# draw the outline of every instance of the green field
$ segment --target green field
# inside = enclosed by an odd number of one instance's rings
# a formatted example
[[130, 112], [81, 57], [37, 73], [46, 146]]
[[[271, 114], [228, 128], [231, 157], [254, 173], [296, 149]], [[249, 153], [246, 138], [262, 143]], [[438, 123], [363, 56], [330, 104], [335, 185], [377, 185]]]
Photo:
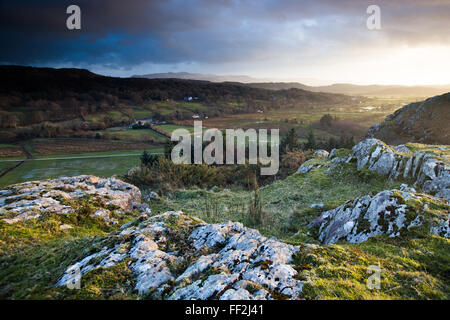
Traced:
[[0, 157], [0, 161], [3, 160], [25, 160], [26, 158], [25, 154], [20, 156], [12, 156]]
[[0, 172], [13, 166], [18, 163], [14, 161], [9, 161], [7, 162], [0, 162]]
[[[35, 154], [33, 158], [37, 159], [70, 158], [89, 157], [100, 157], [117, 156], [134, 155], [138, 154], [139, 156], [144, 150], [142, 149], [136, 149], [132, 150], [122, 150], [103, 152], [88, 152], [72, 154], [59, 154], [43, 155], [39, 155]], [[146, 151], [158, 153], [163, 151], [163, 148], [150, 148]]]
[[126, 120], [127, 118], [127, 116], [123, 113], [119, 111], [107, 111], [109, 112], [95, 114], [91, 114], [84, 117], [88, 121], [100, 121], [104, 119], [107, 116], [113, 119], [114, 120]]
[[108, 129], [99, 131], [96, 131], [101, 134], [109, 133], [120, 138], [122, 140], [127, 140], [131, 139], [133, 140], [138, 139], [142, 140], [148, 137], [151, 137], [155, 139], [162, 142], [166, 140], [167, 138], [163, 135], [151, 129], [124, 129], [120, 130], [113, 128], [112, 129]]
[[156, 125], [156, 127], [170, 134], [172, 134], [172, 132], [178, 129], [185, 129], [192, 133], [194, 132], [194, 127], [192, 126], [185, 126], [170, 124], [165, 124], [161, 125]]
[[0, 144], [0, 148], [12, 148], [16, 147], [16, 145], [10, 144]]
[[153, 114], [153, 112], [152, 111], [144, 110], [133, 110], [133, 113], [136, 119], [142, 119], [151, 118]]
[[[139, 157], [143, 150], [127, 150], [125, 151], [118, 151], [99, 153], [89, 153], [65, 155], [60, 155], [42, 156], [38, 158], [43, 160], [33, 160], [27, 161], [17, 168], [0, 178], [0, 187], [27, 181], [61, 177], [64, 176], [71, 176], [87, 174], [105, 177], [109, 177], [115, 175], [125, 174], [130, 168], [139, 164]], [[13, 166], [17, 162], [0, 162], [0, 170]], [[161, 148], [157, 149], [147, 150], [148, 152], [157, 153], [164, 152]], [[59, 157], [65, 157], [69, 159], [51, 160]], [[98, 157], [100, 158], [94, 158], [81, 159], [77, 157]], [[48, 160], [43, 159], [48, 158]]]

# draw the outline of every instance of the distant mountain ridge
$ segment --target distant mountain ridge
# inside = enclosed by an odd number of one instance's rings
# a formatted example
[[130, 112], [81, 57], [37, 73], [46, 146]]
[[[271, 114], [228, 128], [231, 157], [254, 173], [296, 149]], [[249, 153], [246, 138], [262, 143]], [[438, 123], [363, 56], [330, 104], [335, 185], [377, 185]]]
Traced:
[[[254, 82], [258, 81], [258, 79], [248, 76], [242, 75], [225, 75], [203, 74], [199, 73], [177, 72], [169, 72], [167, 73], [159, 73], [140, 75], [133, 75], [132, 78], [162, 79], [169, 79], [173, 78], [176, 79], [193, 80], [197, 80], [215, 82], [239, 82], [243, 83]], [[266, 78], [262, 80], [267, 80]]]
[[264, 89], [275, 90], [284, 90], [294, 88], [315, 92], [336, 93], [350, 95], [373, 96], [413, 96], [417, 97], [422, 96], [433, 96], [442, 94], [450, 91], [450, 85], [428, 86], [412, 86], [390, 85], [358, 85], [342, 83], [343, 84], [334, 84], [326, 86], [308, 86], [300, 83], [292, 82], [283, 82], [279, 83], [275, 82], [270, 82], [266, 83], [249, 83], [248, 86]]
[[[135, 75], [131, 78], [164, 79], [173, 79], [196, 80], [215, 82], [222, 82], [241, 83], [247, 86], [260, 89], [277, 90], [300, 89], [315, 92], [333, 93], [358, 96], [401, 96], [424, 97], [428, 97], [442, 94], [450, 91], [450, 85], [431, 85], [413, 86], [391, 85], [358, 85], [347, 83], [337, 83], [329, 85], [308, 85], [298, 82], [283, 82], [271, 81], [267, 79], [259, 78], [243, 75], [221, 75], [181, 72], [170, 72], [166, 73], [157, 73], [141, 75]], [[320, 81], [315, 79], [304, 79], [305, 82], [312, 83], [320, 83]]]
[[289, 82], [282, 82], [282, 80], [276, 81], [272, 78], [261, 78], [253, 77], [245, 75], [226, 75], [204, 74], [200, 73], [178, 72], [168, 72], [166, 73], [156, 73], [140, 75], [133, 75], [132, 78], [162, 79], [167, 79], [169, 78], [174, 79], [195, 80], [215, 82], [226, 82], [246, 84], [273, 83], [287, 83], [294, 84], [291, 86], [287, 86], [286, 89], [299, 88], [302, 86], [308, 87], [308, 85], [303, 85], [302, 82], [307, 83], [311, 86], [317, 86], [324, 85], [330, 83], [329, 81], [325, 81], [312, 78], [305, 78], [297, 79], [296, 82], [291, 81]]

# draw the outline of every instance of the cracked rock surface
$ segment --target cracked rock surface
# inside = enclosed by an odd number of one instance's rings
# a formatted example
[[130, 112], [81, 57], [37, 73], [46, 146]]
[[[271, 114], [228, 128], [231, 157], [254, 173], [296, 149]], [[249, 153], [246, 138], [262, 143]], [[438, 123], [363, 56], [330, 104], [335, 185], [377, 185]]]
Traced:
[[90, 271], [102, 267], [110, 267], [125, 259], [129, 259], [128, 263], [135, 276], [135, 289], [141, 294], [149, 295], [153, 298], [174, 300], [185, 299], [249, 299], [253, 300], [270, 299], [281, 296], [288, 299], [298, 299], [304, 282], [298, 279], [297, 272], [292, 262], [295, 255], [299, 252], [300, 248], [261, 235], [257, 230], [246, 228], [240, 223], [228, 222], [217, 224], [207, 224], [201, 220], [191, 217], [180, 212], [167, 212], [147, 219], [139, 219], [110, 234], [110, 245], [97, 252], [86, 257], [68, 268], [57, 284], [61, 286], [73, 281], [74, 270], [78, 270], [75, 274], [81, 277]]
[[353, 156], [357, 161], [357, 169], [360, 170], [366, 168], [379, 174], [387, 176], [392, 179], [400, 178], [410, 180], [414, 182], [414, 186], [420, 187], [423, 191], [445, 199], [450, 200], [450, 165], [437, 157], [433, 153], [418, 152], [411, 154], [406, 154], [400, 153], [393, 148], [376, 139], [366, 139], [353, 147]]
[[[432, 201], [446, 208], [450, 209], [446, 201], [442, 201], [426, 195], [420, 195], [406, 191], [392, 190], [385, 190], [373, 196], [365, 196], [346, 202], [342, 205], [334, 209], [324, 212], [310, 224], [310, 227], [318, 227], [319, 240], [326, 244], [335, 243], [338, 241], [345, 240], [352, 243], [357, 243], [365, 241], [374, 236], [381, 235], [387, 235], [391, 237], [396, 237], [406, 234], [410, 228], [424, 225], [428, 228], [429, 232], [445, 237], [449, 238], [449, 216], [444, 216], [434, 217], [426, 211], [428, 207], [428, 201]], [[412, 203], [407, 202], [412, 199]]]
[[[0, 190], [0, 219], [10, 224], [31, 219], [38, 218], [43, 214], [49, 213], [64, 214], [72, 213], [76, 209], [77, 205], [71, 205], [76, 201], [88, 197], [97, 201], [107, 208], [124, 211], [132, 209], [135, 206], [142, 207], [141, 200], [141, 192], [137, 187], [114, 178], [108, 178], [106, 179], [88, 175], [81, 175], [83, 176], [66, 177], [48, 180], [27, 182], [10, 186], [3, 190]], [[110, 215], [110, 210], [106, 209], [99, 209], [92, 215], [100, 217], [107, 221], [114, 222]]]

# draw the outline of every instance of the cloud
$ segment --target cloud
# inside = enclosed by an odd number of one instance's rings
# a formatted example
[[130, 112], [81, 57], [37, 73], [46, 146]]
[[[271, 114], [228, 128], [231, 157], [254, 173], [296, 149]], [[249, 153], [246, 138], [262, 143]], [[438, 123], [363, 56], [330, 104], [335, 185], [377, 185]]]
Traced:
[[[112, 69], [130, 69], [141, 64], [189, 64], [260, 63], [264, 62], [285, 64], [317, 62], [331, 55], [339, 56], [351, 52], [373, 51], [391, 45], [401, 45], [414, 46], [450, 43], [450, 1], [424, 0], [375, 1], [382, 8], [382, 30], [376, 33], [370, 32], [365, 27], [367, 6], [374, 1], [348, 0], [284, 0], [191, 0], [160, 0], [156, 1], [140, 0], [114, 1], [110, 0], [54, 0], [32, 1], [0, 1], [0, 40], [2, 44], [0, 62], [5, 63], [52, 65], [64, 64], [89, 66], [94, 65]], [[82, 31], [68, 31], [65, 26], [67, 6], [74, 3], [80, 6], [82, 13]]]

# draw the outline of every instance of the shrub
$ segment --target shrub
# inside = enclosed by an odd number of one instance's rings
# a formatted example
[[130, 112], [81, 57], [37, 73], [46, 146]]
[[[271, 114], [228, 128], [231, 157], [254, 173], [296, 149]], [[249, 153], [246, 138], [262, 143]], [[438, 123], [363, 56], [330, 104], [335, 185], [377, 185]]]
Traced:
[[141, 165], [130, 169], [123, 177], [126, 181], [139, 186], [149, 186], [154, 189], [158, 189], [164, 192], [171, 191], [180, 188], [194, 187], [209, 188], [214, 186], [219, 187], [223, 187], [232, 185], [246, 188], [250, 190], [254, 188], [253, 178], [255, 175], [257, 183], [266, 184], [272, 182], [284, 172], [274, 176], [259, 176], [261, 164], [253, 165], [246, 164], [242, 165], [217, 165], [195, 164], [175, 164], [167, 157], [163, 156], [157, 157], [153, 157], [148, 154], [141, 155]]
[[154, 158], [149, 156], [143, 160], [149, 161], [149, 165], [144, 165], [133, 168], [125, 175], [125, 179], [133, 184], [150, 186], [158, 188], [164, 191], [170, 191], [174, 189], [195, 186], [210, 188], [215, 185], [224, 185], [225, 179], [221, 171], [218, 167], [201, 164], [175, 164], [169, 159], [165, 157]]
[[298, 137], [296, 133], [294, 128], [291, 128], [288, 132], [287, 134], [282, 140], [280, 144], [280, 153], [283, 154], [286, 152], [291, 152], [300, 149], [300, 146], [298, 141]]
[[315, 149], [317, 148], [317, 144], [315, 136], [313, 131], [311, 127], [307, 137], [307, 141], [304, 145], [304, 150], [310, 150]]
[[150, 154], [146, 151], [144, 151], [140, 158], [142, 166], [150, 167], [159, 160], [159, 155], [151, 154]]
[[288, 152], [282, 156], [281, 165], [282, 167], [290, 169], [297, 169], [300, 165], [304, 163], [306, 158], [304, 153], [299, 151], [295, 151], [291, 152]]

